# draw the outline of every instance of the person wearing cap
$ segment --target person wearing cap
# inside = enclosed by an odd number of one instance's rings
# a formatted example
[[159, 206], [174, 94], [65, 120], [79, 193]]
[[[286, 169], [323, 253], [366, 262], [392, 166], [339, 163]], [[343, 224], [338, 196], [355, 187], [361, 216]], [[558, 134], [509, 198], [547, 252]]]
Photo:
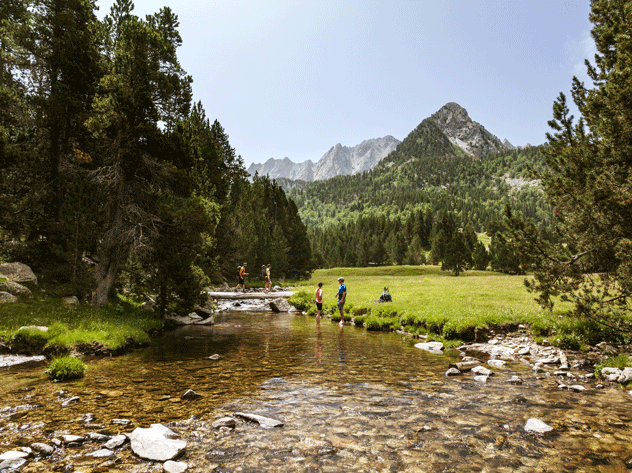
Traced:
[[241, 267], [240, 266], [239, 273], [239, 281], [236, 290], [239, 290], [241, 284], [243, 290], [245, 290], [245, 276], [249, 275], [250, 274], [245, 272], [247, 268], [247, 264], [245, 261]]
[[347, 288], [344, 282], [344, 278], [339, 276], [338, 281], [340, 285], [337, 296], [338, 298], [338, 303], [337, 305], [341, 316], [340, 325], [343, 325], [344, 321], [344, 305], [346, 300]]

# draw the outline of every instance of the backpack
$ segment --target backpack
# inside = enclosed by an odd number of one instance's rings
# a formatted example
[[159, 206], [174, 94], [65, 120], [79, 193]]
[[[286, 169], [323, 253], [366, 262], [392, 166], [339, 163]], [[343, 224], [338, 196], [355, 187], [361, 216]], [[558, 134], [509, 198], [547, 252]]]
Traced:
[[238, 276], [241, 278], [241, 270], [242, 266], [238, 266], [237, 269]]
[[261, 277], [265, 279], [266, 277], [267, 279], [267, 269], [266, 265], [262, 265], [261, 270]]

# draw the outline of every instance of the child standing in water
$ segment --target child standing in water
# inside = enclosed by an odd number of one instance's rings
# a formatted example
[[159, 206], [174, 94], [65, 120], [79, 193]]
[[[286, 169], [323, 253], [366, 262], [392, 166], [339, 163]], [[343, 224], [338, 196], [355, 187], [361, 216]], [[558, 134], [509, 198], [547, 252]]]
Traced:
[[318, 282], [318, 287], [315, 292], [316, 302], [317, 311], [317, 315], [316, 320], [319, 321], [321, 316], [322, 311], [323, 297], [323, 292], [322, 288], [323, 284], [322, 282]]

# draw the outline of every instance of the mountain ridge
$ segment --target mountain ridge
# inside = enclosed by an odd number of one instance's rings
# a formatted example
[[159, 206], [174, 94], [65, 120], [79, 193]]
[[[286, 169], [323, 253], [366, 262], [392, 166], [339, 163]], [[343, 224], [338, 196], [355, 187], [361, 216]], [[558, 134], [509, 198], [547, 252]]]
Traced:
[[381, 160], [389, 154], [396, 148], [400, 141], [389, 134], [384, 137], [365, 140], [359, 144], [353, 147], [344, 146], [339, 143], [333, 146], [315, 163], [310, 160], [300, 163], [294, 163], [289, 158], [277, 159], [271, 158], [262, 164], [252, 163], [247, 170], [251, 177], [256, 172], [260, 175], [268, 175], [271, 179], [285, 178], [310, 182], [327, 179], [341, 175], [351, 175], [371, 169]]

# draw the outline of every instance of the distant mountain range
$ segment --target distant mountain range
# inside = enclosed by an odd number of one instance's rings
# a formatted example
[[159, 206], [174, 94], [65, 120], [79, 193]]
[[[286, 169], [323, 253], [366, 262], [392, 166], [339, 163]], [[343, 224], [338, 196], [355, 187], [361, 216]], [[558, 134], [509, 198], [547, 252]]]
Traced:
[[389, 135], [382, 138], [370, 139], [364, 141], [358, 145], [351, 148], [337, 143], [315, 163], [310, 160], [300, 163], [294, 163], [289, 158], [279, 159], [270, 159], [263, 164], [252, 163], [247, 171], [253, 176], [257, 171], [259, 175], [267, 175], [272, 178], [285, 178], [310, 182], [327, 179], [341, 175], [351, 175], [372, 169], [380, 161], [396, 148], [400, 141]]
[[[249, 174], [267, 175], [273, 179], [283, 178], [308, 182], [323, 180], [342, 175], [352, 175], [372, 169], [383, 159], [393, 152], [402, 141], [389, 135], [382, 138], [369, 139], [353, 147], [349, 147], [336, 144], [315, 163], [310, 160], [300, 163], [295, 163], [288, 158], [280, 159], [270, 159], [262, 164], [252, 163], [248, 169]], [[516, 147], [507, 140], [501, 141], [478, 123], [472, 120], [465, 109], [451, 101], [430, 117], [451, 143], [470, 155], [479, 158], [488, 154], [507, 149], [521, 149], [532, 145], [520, 146]]]

